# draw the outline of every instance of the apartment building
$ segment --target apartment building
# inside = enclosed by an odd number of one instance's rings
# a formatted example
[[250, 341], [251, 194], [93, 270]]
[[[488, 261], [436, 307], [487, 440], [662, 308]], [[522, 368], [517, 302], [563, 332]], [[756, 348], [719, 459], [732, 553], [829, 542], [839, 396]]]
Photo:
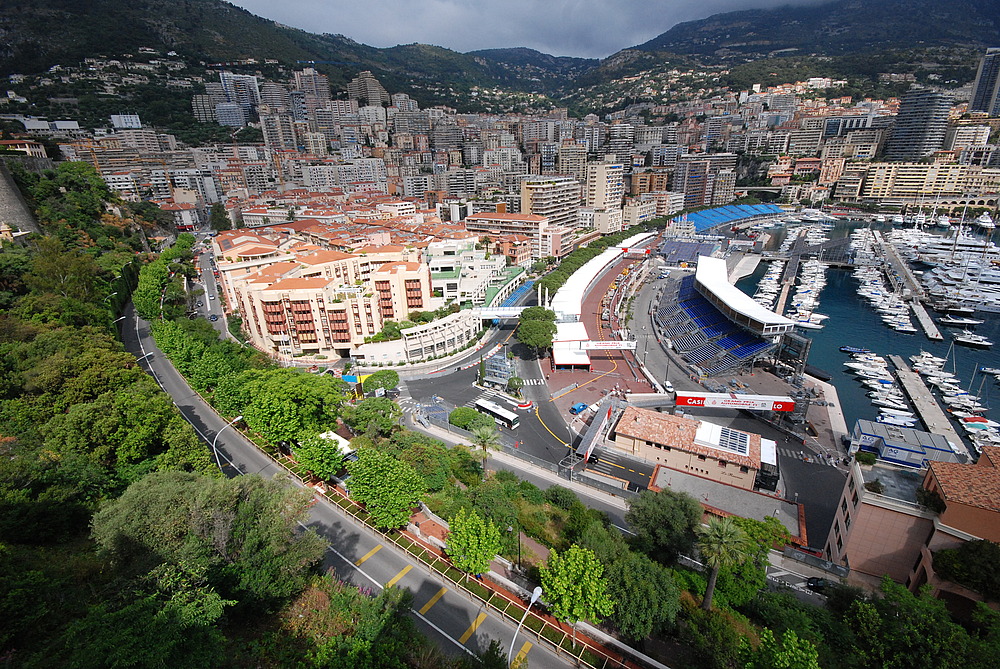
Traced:
[[587, 172], [585, 194], [585, 206], [598, 210], [620, 209], [625, 192], [624, 181], [624, 165], [620, 163], [596, 162], [587, 165]]
[[868, 467], [853, 463], [836, 508], [836, 513], [824, 550], [826, 559], [851, 568], [850, 582], [876, 589], [884, 574], [915, 591], [927, 583], [931, 584], [933, 593], [945, 600], [954, 612], [968, 611], [974, 601], [981, 601], [982, 597], [959, 585], [943, 580], [934, 570], [934, 552], [944, 548], [954, 548], [967, 541], [981, 538], [1000, 543], [1000, 448], [986, 445], [977, 463], [931, 462], [923, 471], [881, 464]]
[[521, 182], [521, 212], [546, 218], [551, 225], [575, 226], [577, 211], [580, 205], [580, 184], [574, 178], [554, 176], [527, 176]]
[[554, 225], [545, 217], [528, 214], [518, 214], [487, 212], [483, 212], [466, 217], [464, 222], [468, 231], [476, 234], [489, 236], [494, 241], [500, 238], [511, 235], [521, 235], [530, 239], [532, 260], [539, 260], [550, 256], [560, 258], [575, 250], [578, 237], [576, 226]]
[[379, 332], [387, 320], [405, 320], [411, 312], [436, 308], [439, 302], [432, 299], [430, 274], [426, 263], [400, 260], [400, 250], [365, 249], [366, 253], [352, 254], [332, 250], [305, 252], [289, 248], [282, 254], [280, 245], [254, 238], [226, 249], [228, 239], [216, 240], [218, 264], [224, 289], [230, 305], [243, 315], [245, 330], [256, 347], [273, 355], [326, 355], [332, 357], [347, 357], [369, 338]]

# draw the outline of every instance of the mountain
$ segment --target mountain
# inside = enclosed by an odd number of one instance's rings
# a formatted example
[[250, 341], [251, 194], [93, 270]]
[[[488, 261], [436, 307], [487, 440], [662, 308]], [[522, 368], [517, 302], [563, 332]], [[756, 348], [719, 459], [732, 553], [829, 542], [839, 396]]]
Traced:
[[0, 74], [41, 72], [56, 64], [77, 64], [87, 57], [116, 56], [149, 48], [162, 52], [174, 51], [191, 61], [222, 62], [253, 58], [262, 63], [268, 58], [287, 63], [313, 61], [330, 76], [333, 84], [343, 83], [362, 70], [372, 70], [387, 85], [398, 90], [445, 84], [460, 88], [501, 85], [518, 90], [550, 89], [598, 63], [584, 59], [559, 58], [526, 49], [503, 49], [464, 54], [436, 46], [411, 44], [382, 49], [360, 44], [343, 35], [315, 34], [282, 25], [220, 0], [6, 0], [0, 4]]
[[790, 49], [824, 55], [929, 47], [983, 47], [1000, 45], [1000, 0], [837, 0], [823, 4], [762, 10], [748, 10], [718, 14], [702, 20], [683, 23], [639, 46], [636, 50], [720, 57], [759, 57]]

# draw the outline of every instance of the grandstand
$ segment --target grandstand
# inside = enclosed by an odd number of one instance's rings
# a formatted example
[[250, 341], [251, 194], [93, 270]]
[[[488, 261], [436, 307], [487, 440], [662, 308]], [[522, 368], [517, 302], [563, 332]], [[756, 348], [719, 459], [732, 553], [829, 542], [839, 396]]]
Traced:
[[719, 226], [730, 226], [739, 222], [749, 222], [760, 219], [769, 218], [786, 212], [776, 205], [764, 204], [759, 205], [731, 205], [699, 211], [675, 218], [670, 222], [679, 222], [685, 219], [689, 223], [693, 225], [696, 232], [700, 233]]
[[721, 246], [718, 241], [691, 241], [679, 239], [668, 239], [661, 246], [658, 252], [664, 259], [667, 265], [674, 267], [694, 266], [699, 256], [710, 256], [718, 252]]
[[[750, 364], [755, 359], [771, 350], [775, 344], [775, 335], [793, 326], [791, 321], [771, 312], [754, 312], [749, 319], [738, 295], [731, 294], [713, 275], [718, 272], [718, 259], [701, 258], [699, 264], [700, 281], [697, 275], [688, 275], [681, 279], [676, 293], [665, 292], [653, 315], [656, 326], [663, 336], [670, 338], [674, 349], [689, 363], [700, 368], [705, 375], [710, 376], [731, 373]], [[716, 303], [724, 305], [725, 312], [718, 307]]]

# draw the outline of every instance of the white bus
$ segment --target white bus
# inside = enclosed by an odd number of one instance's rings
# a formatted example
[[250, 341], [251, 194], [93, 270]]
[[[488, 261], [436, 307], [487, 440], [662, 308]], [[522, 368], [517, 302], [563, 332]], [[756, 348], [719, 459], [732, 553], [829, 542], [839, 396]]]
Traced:
[[517, 414], [494, 403], [486, 400], [480, 399], [475, 402], [474, 408], [481, 413], [491, 416], [498, 425], [511, 429], [516, 429], [519, 425], [519, 418]]

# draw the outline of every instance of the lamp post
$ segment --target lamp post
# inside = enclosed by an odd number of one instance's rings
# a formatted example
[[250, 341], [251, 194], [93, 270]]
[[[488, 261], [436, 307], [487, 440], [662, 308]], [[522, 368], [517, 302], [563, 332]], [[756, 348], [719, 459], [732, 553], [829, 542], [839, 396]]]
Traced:
[[515, 631], [508, 654], [508, 666], [512, 666], [513, 659], [512, 655], [515, 642], [520, 629], [522, 626], [531, 607], [535, 604], [542, 594], [542, 589], [540, 586], [536, 586], [532, 593], [528, 607], [526, 607], [524, 614]]
[[[515, 519], [514, 522], [517, 526], [517, 534], [518, 554], [517, 563], [519, 570], [521, 567], [521, 543], [520, 536], [521, 530], [518, 519]], [[514, 527], [508, 525], [507, 532], [514, 532]]]
[[243, 418], [243, 415], [239, 415], [216, 433], [212, 443], [212, 450], [218, 467], [222, 472], [222, 467], [217, 448], [217, 441], [222, 432], [227, 428], [232, 426]]

